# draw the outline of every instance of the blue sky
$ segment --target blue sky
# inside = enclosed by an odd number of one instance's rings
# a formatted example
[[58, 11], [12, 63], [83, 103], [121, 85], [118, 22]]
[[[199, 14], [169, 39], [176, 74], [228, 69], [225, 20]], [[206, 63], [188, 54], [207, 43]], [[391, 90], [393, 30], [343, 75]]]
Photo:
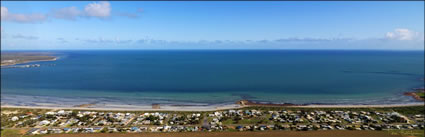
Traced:
[[218, 2], [120, 2], [116, 1], [108, 2], [89, 1], [79, 2], [9, 2], [1, 1], [1, 50], [56, 49], [374, 49], [397, 50], [424, 50], [424, 2], [282, 2], [232, 2], [226, 1]]

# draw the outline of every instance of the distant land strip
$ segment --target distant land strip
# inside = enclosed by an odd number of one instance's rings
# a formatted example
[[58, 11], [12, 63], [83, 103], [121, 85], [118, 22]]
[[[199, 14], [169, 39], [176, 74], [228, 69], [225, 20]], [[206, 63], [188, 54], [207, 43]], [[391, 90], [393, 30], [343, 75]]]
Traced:
[[33, 62], [46, 61], [53, 61], [57, 60], [57, 57], [50, 55], [52, 54], [46, 53], [32, 53], [28, 52], [22, 53], [3, 53], [2, 51], [1, 56], [1, 65], [2, 67], [7, 66], [20, 64]]

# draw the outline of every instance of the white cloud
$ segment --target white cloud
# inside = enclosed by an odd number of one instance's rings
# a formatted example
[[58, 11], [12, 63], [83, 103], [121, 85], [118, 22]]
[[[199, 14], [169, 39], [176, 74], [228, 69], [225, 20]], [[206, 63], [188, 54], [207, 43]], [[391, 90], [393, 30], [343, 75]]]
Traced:
[[[386, 33], [386, 37], [387, 39], [398, 40], [416, 40], [421, 39], [421, 37], [419, 33], [420, 32], [415, 32], [408, 29], [399, 28], [397, 29], [396, 29], [392, 32], [388, 32]], [[423, 41], [423, 36], [422, 39]]]
[[61, 43], [68, 43], [68, 41], [63, 38], [57, 38], [57, 40]]
[[109, 2], [100, 2], [98, 3], [92, 3], [85, 6], [84, 10], [87, 16], [94, 17], [105, 18], [110, 16], [111, 11], [111, 7]]
[[82, 10], [74, 6], [57, 9], [52, 9], [49, 13], [45, 14], [36, 13], [28, 14], [23, 14], [11, 13], [7, 7], [1, 6], [1, 21], [9, 21], [23, 23], [37, 23], [45, 21], [49, 18], [61, 19], [70, 20], [75, 20], [81, 17], [91, 17], [103, 19], [107, 18], [111, 16], [119, 16], [137, 19], [139, 17], [139, 13], [143, 12], [143, 9], [139, 8], [135, 13], [120, 12], [116, 12], [116, 13], [112, 15], [112, 11], [111, 4], [105, 1], [103, 2], [96, 2], [85, 5], [84, 9]]
[[76, 40], [82, 41], [88, 43], [109, 44], [125, 44], [130, 43], [133, 41], [131, 40], [121, 40], [117, 37], [116, 37], [113, 39], [108, 39], [101, 37], [97, 38], [99, 39], [81, 39], [77, 38]]
[[34, 13], [32, 14], [22, 14], [10, 13], [8, 10], [8, 8], [2, 6], [1, 9], [1, 20], [4, 21], [10, 21], [24, 23], [33, 23], [42, 22], [46, 20], [47, 18], [47, 16], [43, 14]]
[[55, 10], [54, 9], [51, 13], [52, 16], [56, 18], [63, 19], [71, 20], [75, 20], [77, 17], [82, 15], [82, 12], [76, 7], [66, 7], [61, 9]]
[[15, 39], [19, 39], [34, 40], [39, 38], [35, 36], [27, 36], [19, 34], [15, 35], [14, 35], [11, 37]]
[[7, 17], [8, 13], [8, 9], [5, 7], [1, 6], [1, 18], [2, 20]]

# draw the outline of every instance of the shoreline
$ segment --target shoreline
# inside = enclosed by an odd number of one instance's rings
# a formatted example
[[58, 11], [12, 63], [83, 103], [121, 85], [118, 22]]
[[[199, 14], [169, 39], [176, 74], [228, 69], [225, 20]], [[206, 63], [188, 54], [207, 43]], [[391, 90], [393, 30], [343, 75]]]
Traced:
[[75, 110], [85, 110], [108, 111], [177, 111], [196, 112], [217, 111], [221, 110], [234, 109], [239, 109], [253, 107], [266, 107], [299, 108], [382, 108], [401, 107], [424, 106], [424, 103], [414, 103], [410, 104], [393, 104], [371, 105], [307, 105], [285, 106], [280, 106], [258, 105], [231, 105], [209, 106], [163, 106], [159, 109], [153, 109], [152, 106], [145, 106], [131, 107], [127, 106], [105, 107], [60, 107], [38, 106], [25, 106], [3, 105], [0, 106], [2, 108], [6, 108], [39, 109], [53, 109], [58, 110], [56, 109]]

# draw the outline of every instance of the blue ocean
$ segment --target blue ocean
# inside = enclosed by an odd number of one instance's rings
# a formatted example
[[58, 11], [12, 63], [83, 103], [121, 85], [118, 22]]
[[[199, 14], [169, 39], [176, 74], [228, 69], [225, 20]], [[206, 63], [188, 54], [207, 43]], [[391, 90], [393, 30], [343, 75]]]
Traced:
[[424, 51], [355, 51], [333, 50], [112, 50], [88, 51], [48, 51], [60, 58], [55, 61], [27, 63], [31, 64], [40, 64], [40, 67], [26, 68], [1, 68], [1, 88], [2, 104], [19, 105], [41, 105], [51, 103], [66, 105], [74, 105], [83, 103], [140, 105], [156, 103], [174, 105], [200, 105], [231, 104], [243, 99], [261, 102], [305, 104], [399, 104], [418, 103], [412, 97], [403, 96], [403, 92], [416, 88], [424, 87]]

